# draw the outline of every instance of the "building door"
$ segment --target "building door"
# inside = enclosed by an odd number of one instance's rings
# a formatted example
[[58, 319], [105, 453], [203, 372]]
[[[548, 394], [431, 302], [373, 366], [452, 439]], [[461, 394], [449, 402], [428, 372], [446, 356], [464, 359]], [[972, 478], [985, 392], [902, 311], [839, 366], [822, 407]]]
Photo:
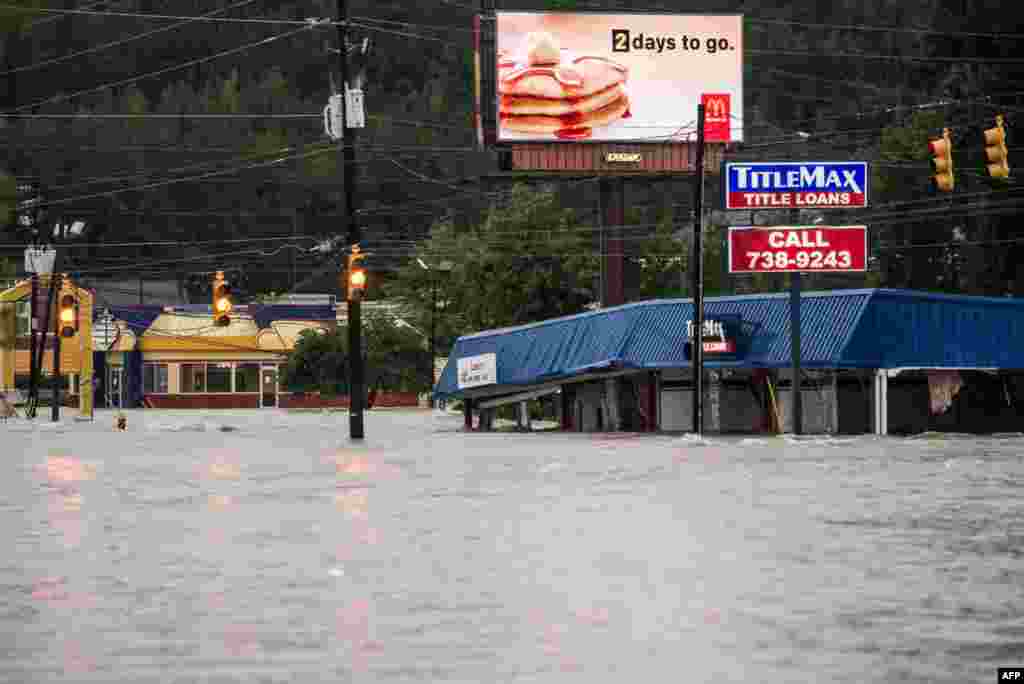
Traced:
[[107, 408], [121, 408], [123, 405], [123, 368], [111, 366], [107, 370], [106, 395]]
[[278, 371], [276, 366], [271, 367], [261, 367], [261, 407], [266, 408], [270, 408], [277, 407], [278, 383]]

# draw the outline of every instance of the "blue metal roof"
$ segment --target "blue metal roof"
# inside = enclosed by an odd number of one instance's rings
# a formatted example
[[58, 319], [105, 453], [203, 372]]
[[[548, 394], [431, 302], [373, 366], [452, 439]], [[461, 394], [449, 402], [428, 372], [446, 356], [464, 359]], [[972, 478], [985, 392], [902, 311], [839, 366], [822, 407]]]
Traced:
[[[1013, 341], [1024, 339], [1024, 300], [945, 295], [903, 290], [861, 289], [803, 293], [801, 316], [802, 365], [806, 368], [985, 367], [1024, 368], [1024, 345]], [[456, 379], [458, 359], [491, 352], [497, 355], [497, 385], [508, 385], [510, 389], [603, 369], [648, 369], [689, 367], [684, 352], [686, 322], [693, 319], [693, 300], [674, 299], [646, 301], [515, 327], [483, 332], [458, 338], [434, 393], [439, 397], [461, 396]], [[728, 359], [705, 356], [707, 367], [781, 368], [790, 366], [789, 293], [712, 297], [705, 300], [705, 319], [737, 313], [751, 342], [741, 358]]]

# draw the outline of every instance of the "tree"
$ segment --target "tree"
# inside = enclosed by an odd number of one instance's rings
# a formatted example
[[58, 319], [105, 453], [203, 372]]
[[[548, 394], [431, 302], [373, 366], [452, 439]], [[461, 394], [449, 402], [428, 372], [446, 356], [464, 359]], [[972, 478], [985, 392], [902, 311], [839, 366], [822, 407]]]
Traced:
[[[444, 312], [437, 323], [441, 336], [527, 323], [581, 312], [594, 297], [593, 283], [598, 271], [599, 258], [591, 247], [589, 234], [579, 228], [572, 210], [559, 208], [554, 192], [535, 192], [522, 184], [513, 189], [508, 205], [491, 208], [479, 224], [462, 231], [450, 220], [440, 221], [431, 228], [430, 237], [419, 246], [417, 257], [432, 268], [424, 270], [415, 258], [405, 265], [387, 287], [387, 294], [402, 302], [411, 311], [419, 326], [428, 326], [433, 308], [433, 288], [438, 286]], [[442, 261], [450, 262], [451, 269], [446, 272], [437, 269]]]
[[10, 259], [0, 258], [0, 290], [4, 290], [13, 286], [16, 280], [17, 272], [16, 262]]
[[[363, 348], [365, 363], [365, 386], [369, 389], [422, 392], [428, 390], [430, 385], [429, 364], [424, 336], [405, 325], [399, 323], [400, 319], [379, 312], [368, 312], [362, 320]], [[291, 391], [317, 391], [326, 395], [348, 393], [349, 380], [348, 330], [346, 326], [339, 326], [334, 330], [303, 330], [283, 369], [283, 384]]]

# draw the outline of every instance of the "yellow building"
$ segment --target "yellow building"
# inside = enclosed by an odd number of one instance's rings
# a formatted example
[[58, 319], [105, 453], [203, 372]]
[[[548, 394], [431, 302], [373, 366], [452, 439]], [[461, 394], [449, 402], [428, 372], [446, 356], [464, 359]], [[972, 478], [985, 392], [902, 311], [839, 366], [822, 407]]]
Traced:
[[232, 312], [230, 326], [216, 327], [210, 306], [131, 306], [111, 307], [113, 333], [110, 345], [97, 358], [97, 366], [103, 365], [99, 385], [104, 406], [168, 408], [247, 408], [276, 407], [280, 405], [280, 370], [302, 331], [313, 329], [331, 330], [337, 323], [333, 306], [261, 305], [236, 306]]
[[[93, 295], [89, 289], [79, 287], [64, 275], [62, 289], [54, 299], [53, 314], [50, 319], [41, 365], [43, 381], [49, 384], [54, 364], [56, 312], [60, 294], [71, 294], [76, 298], [75, 334], [61, 338], [60, 370], [70, 397], [77, 402], [82, 413], [91, 416], [93, 404], [92, 384], [93, 369], [92, 329]], [[31, 295], [32, 287], [30, 280], [25, 280], [0, 293], [0, 392], [10, 392], [18, 388], [27, 387], [30, 370]], [[45, 306], [51, 277], [47, 274], [38, 277], [38, 296]]]

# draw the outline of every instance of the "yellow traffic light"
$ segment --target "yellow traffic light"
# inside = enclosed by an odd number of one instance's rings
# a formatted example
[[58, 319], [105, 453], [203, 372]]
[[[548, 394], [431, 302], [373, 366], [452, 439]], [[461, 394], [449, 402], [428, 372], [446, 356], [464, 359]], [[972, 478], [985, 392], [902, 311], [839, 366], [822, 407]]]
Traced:
[[996, 128], [984, 130], [984, 140], [986, 157], [988, 162], [987, 167], [988, 174], [992, 178], [1004, 179], [1009, 177], [1008, 152], [1005, 142], [1005, 132], [1002, 115], [996, 115]]
[[212, 306], [214, 317], [214, 323], [216, 326], [223, 327], [230, 325], [230, 313], [233, 307], [231, 296], [231, 291], [229, 283], [224, 280], [224, 275], [222, 271], [218, 271], [215, 276], [212, 289]]
[[933, 182], [938, 190], [944, 192], [951, 192], [955, 186], [952, 156], [952, 142], [950, 136], [950, 129], [944, 128], [942, 138], [929, 141], [929, 149], [932, 155], [931, 163], [934, 171]]
[[61, 293], [59, 300], [59, 311], [58, 315], [59, 323], [59, 333], [61, 337], [68, 338], [72, 337], [76, 334], [78, 326], [78, 305], [76, 295], [71, 291], [64, 289]]
[[361, 253], [358, 246], [354, 245], [351, 253], [348, 257], [346, 297], [349, 301], [361, 300], [364, 296], [367, 283], [367, 275], [365, 269], [359, 266], [358, 262], [366, 257], [366, 254]]

